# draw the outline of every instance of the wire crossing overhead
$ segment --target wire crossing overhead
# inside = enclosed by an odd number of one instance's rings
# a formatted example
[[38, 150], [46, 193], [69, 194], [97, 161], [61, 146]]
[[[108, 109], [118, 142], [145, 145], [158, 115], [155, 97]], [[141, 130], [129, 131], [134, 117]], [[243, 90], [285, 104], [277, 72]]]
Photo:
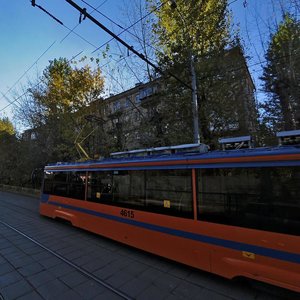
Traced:
[[37, 2], [34, 0], [32, 0], [31, 3], [33, 7], [37, 7], [48, 15], [55, 20], [55, 21], [64, 26], [63, 22], [61, 21], [45, 9], [41, 6], [35, 3]]
[[192, 87], [184, 82], [179, 78], [175, 75], [169, 72], [165, 72], [149, 60], [142, 54], [135, 50], [133, 46], [131, 46], [128, 44], [117, 35], [110, 30], [87, 12], [86, 9], [82, 8], [73, 1], [71, 0], [66, 0], [69, 4], [79, 11], [82, 15], [89, 19], [99, 27], [110, 35], [124, 46], [130, 51], [132, 52], [152, 67], [159, 73], [163, 75], [167, 74], [174, 78], [183, 85], [192, 91]]

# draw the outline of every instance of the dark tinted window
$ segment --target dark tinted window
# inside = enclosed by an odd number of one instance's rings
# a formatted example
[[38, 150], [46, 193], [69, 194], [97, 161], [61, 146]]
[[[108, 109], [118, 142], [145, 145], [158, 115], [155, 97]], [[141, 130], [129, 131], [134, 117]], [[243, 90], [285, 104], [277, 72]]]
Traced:
[[64, 196], [68, 196], [68, 185], [67, 178], [68, 173], [66, 172], [54, 172], [52, 192], [53, 195]]
[[149, 210], [172, 215], [176, 215], [184, 217], [193, 217], [193, 211], [191, 179], [191, 170], [154, 170], [152, 171], [146, 171], [146, 205]]
[[52, 194], [53, 184], [53, 180], [54, 176], [53, 172], [48, 172], [47, 170], [44, 174], [43, 193], [44, 192], [46, 194]]
[[88, 176], [88, 183], [87, 200], [89, 201], [103, 203], [112, 201], [112, 176], [111, 172], [90, 172]]
[[88, 195], [87, 199], [91, 201], [129, 208], [154, 212], [162, 214], [174, 215], [182, 217], [193, 218], [191, 180], [191, 170], [172, 170], [138, 171], [133, 170], [131, 171], [96, 172], [89, 173]]
[[114, 202], [121, 206], [129, 207], [133, 207], [138, 209], [142, 209], [145, 205], [145, 171], [114, 171], [113, 179], [114, 191]]
[[49, 194], [83, 200], [85, 199], [85, 190], [86, 172], [50, 172], [46, 171], [44, 174], [44, 186], [43, 191], [45, 194]]
[[299, 235], [300, 233], [300, 221], [299, 217], [300, 213], [300, 172], [299, 167], [293, 167], [289, 168], [281, 167], [273, 168], [247, 168], [225, 169], [213, 169], [199, 170], [198, 184], [199, 196], [199, 202], [198, 207], [199, 219], [219, 223], [264, 230]]
[[86, 172], [70, 172], [68, 175], [68, 188], [69, 188], [68, 192], [68, 196], [71, 198], [83, 200], [85, 199], [85, 186], [86, 176]]

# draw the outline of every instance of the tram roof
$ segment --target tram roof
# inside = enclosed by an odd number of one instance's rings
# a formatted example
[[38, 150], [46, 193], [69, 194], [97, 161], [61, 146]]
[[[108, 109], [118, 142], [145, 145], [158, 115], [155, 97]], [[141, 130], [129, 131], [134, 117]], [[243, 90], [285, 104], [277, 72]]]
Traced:
[[174, 163], [174, 166], [179, 161], [188, 163], [194, 161], [201, 161], [201, 163], [205, 164], [205, 162], [214, 160], [219, 161], [235, 159], [243, 161], [243, 158], [251, 158], [260, 157], [260, 161], [264, 161], [264, 157], [273, 156], [290, 156], [296, 153], [297, 158], [293, 157], [289, 160], [300, 160], [300, 145], [294, 145], [292, 146], [264, 147], [260, 148], [252, 148], [233, 150], [216, 150], [203, 153], [191, 152], [182, 152], [174, 154], [155, 154], [142, 156], [122, 157], [115, 158], [115, 157], [100, 159], [102, 160], [90, 160], [82, 162], [58, 162], [53, 164], [49, 164], [44, 168], [47, 170], [51, 170], [82, 169], [98, 166], [99, 168], [103, 168], [105, 166], [112, 169], [125, 165], [136, 164], [152, 164], [166, 162], [170, 164]]

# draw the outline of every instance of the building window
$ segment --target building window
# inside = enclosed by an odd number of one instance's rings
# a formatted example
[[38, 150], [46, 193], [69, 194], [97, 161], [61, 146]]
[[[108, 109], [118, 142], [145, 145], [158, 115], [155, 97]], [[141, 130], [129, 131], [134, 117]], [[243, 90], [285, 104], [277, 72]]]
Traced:
[[138, 93], [135, 97], [135, 101], [138, 105], [141, 101], [140, 96]]
[[120, 101], [115, 101], [113, 104], [113, 110], [114, 112], [118, 111], [121, 107], [121, 105]]
[[147, 88], [146, 88], [142, 90], [141, 90], [139, 95], [141, 100], [152, 95], [153, 93], [153, 87], [149, 87]]
[[131, 105], [131, 101], [130, 97], [127, 97], [125, 101], [125, 108], [130, 108], [132, 104]]

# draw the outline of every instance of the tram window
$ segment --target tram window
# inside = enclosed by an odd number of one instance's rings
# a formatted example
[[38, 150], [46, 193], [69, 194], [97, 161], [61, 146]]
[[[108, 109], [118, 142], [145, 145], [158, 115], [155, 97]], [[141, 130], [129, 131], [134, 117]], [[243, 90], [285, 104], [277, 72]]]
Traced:
[[145, 196], [145, 171], [114, 171], [113, 175], [114, 197], [114, 203], [118, 203], [116, 204], [127, 207], [133, 207], [139, 209], [143, 209]]
[[47, 194], [51, 194], [52, 193], [53, 183], [53, 179], [54, 175], [53, 172], [46, 171], [44, 174], [44, 180], [43, 189], [43, 193]]
[[85, 198], [85, 186], [86, 176], [86, 172], [70, 172], [68, 175], [68, 183], [69, 185], [68, 196], [71, 198], [82, 200], [86, 199]]
[[276, 232], [289, 234], [300, 235], [300, 187], [299, 183], [300, 177], [300, 167], [275, 167], [273, 168], [245, 168], [211, 169], [199, 170], [198, 183], [198, 207], [199, 219], [212, 222]]
[[88, 183], [87, 200], [89, 201], [103, 203], [107, 203], [105, 202], [111, 203], [112, 199], [112, 176], [111, 172], [105, 172], [98, 171], [96, 172], [90, 172], [88, 175]]
[[147, 210], [153, 211], [164, 214], [173, 215], [184, 217], [193, 217], [192, 189], [191, 170], [152, 170], [150, 171], [146, 171], [146, 202]]
[[68, 181], [67, 183], [68, 173], [66, 172], [54, 172], [53, 181], [52, 193], [53, 195], [64, 196], [68, 196]]

